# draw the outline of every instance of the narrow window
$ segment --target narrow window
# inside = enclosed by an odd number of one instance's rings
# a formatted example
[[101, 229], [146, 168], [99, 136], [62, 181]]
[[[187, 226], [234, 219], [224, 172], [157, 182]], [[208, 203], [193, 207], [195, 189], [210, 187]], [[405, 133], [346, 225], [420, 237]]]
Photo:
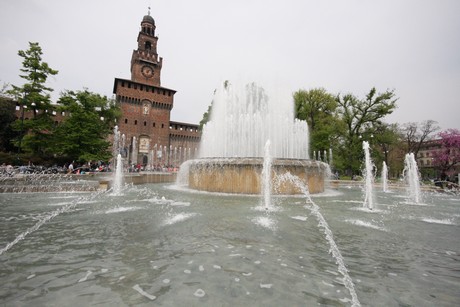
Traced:
[[135, 120], [134, 125], [137, 125], [137, 120]]
[[128, 119], [126, 117], [125, 119], [125, 124], [129, 123], [128, 122]]

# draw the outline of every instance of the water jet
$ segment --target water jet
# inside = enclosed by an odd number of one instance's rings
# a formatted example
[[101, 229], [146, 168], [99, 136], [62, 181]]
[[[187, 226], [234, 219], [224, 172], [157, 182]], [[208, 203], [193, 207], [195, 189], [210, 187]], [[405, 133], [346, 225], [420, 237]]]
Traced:
[[419, 174], [417, 163], [415, 157], [413, 153], [408, 153], [405, 156], [404, 166], [405, 165], [403, 172], [404, 178], [408, 186], [408, 196], [409, 200], [417, 204], [421, 202], [421, 192]]
[[374, 192], [373, 187], [374, 179], [374, 175], [373, 171], [374, 167], [370, 155], [369, 143], [367, 141], [363, 141], [363, 149], [365, 154], [364, 167], [363, 175], [364, 179], [364, 194], [365, 192], [363, 207], [370, 210], [374, 210]]

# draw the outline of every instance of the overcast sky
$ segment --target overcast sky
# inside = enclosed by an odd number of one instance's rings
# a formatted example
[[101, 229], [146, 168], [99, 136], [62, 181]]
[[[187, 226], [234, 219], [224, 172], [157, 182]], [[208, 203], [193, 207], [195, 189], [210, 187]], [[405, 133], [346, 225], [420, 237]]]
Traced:
[[[171, 120], [198, 124], [211, 101], [213, 92], [224, 80], [243, 82], [254, 81], [263, 87], [290, 94], [298, 90], [322, 87], [332, 93], [351, 93], [361, 98], [374, 86], [380, 93], [388, 89], [394, 90], [398, 99], [398, 109], [387, 118], [387, 122], [419, 122], [430, 119], [438, 121], [441, 128], [460, 128], [460, 1], [456, 0], [234, 0], [81, 0], [77, 1], [55, 0], [1, 0], [0, 8], [0, 82], [21, 85], [25, 82], [19, 76], [22, 59], [17, 54], [18, 50], [28, 50], [28, 42], [39, 42], [43, 52], [43, 60], [60, 73], [49, 79], [49, 86], [55, 89], [52, 99], [56, 100], [64, 89], [79, 90], [84, 88], [112, 97], [114, 78], [130, 78], [130, 62], [132, 50], [137, 48], [137, 36], [143, 16], [147, 14], [147, 7], [151, 5], [151, 15], [155, 20], [159, 55], [163, 57], [162, 86], [177, 90]], [[289, 97], [279, 103], [293, 103]]]

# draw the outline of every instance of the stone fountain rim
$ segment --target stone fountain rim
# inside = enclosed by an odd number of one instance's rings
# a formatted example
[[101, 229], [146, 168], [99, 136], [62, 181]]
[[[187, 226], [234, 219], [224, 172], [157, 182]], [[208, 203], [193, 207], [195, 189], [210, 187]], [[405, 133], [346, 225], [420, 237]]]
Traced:
[[[190, 165], [203, 166], [217, 165], [221, 166], [225, 165], [252, 166], [259, 166], [263, 165], [264, 159], [263, 157], [205, 157], [203, 158], [197, 158], [189, 161]], [[271, 165], [272, 163], [272, 167], [283, 166], [290, 166], [313, 167], [326, 168], [327, 164], [323, 162], [315, 160], [309, 159], [285, 158], [272, 158]]]

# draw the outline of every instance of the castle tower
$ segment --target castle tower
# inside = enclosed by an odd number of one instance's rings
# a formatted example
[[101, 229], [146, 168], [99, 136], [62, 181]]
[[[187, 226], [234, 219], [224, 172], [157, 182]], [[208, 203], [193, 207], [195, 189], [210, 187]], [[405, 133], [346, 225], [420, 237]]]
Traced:
[[128, 159], [131, 164], [152, 164], [152, 154], [159, 164], [168, 163], [164, 148], [170, 148], [169, 136], [170, 118], [170, 112], [173, 107], [175, 90], [167, 88], [161, 86], [161, 78], [162, 58], [158, 57], [157, 48], [158, 37], [154, 35], [156, 27], [154, 19], [149, 14], [143, 17], [140, 30], [137, 37], [138, 47], [133, 51], [131, 61], [131, 80], [116, 78], [113, 91], [121, 108], [122, 116], [118, 124], [120, 133], [125, 135], [126, 146], [122, 151], [123, 156]]
[[164, 60], [158, 56], [157, 48], [158, 38], [155, 34], [156, 29], [155, 20], [148, 14], [143, 17], [137, 39], [137, 49], [133, 51], [131, 59], [131, 79], [115, 78], [113, 91], [122, 111], [122, 115], [118, 123], [120, 133], [125, 135], [125, 146], [122, 150], [122, 156], [131, 164], [140, 164], [145, 167], [170, 165], [177, 166], [186, 160], [194, 157], [199, 146], [201, 134], [198, 130], [198, 125], [170, 121], [170, 113], [173, 107], [175, 90], [161, 86], [161, 71]]
[[137, 50], [133, 50], [131, 62], [131, 80], [155, 86], [161, 86], [161, 78], [162, 58], [158, 56], [157, 47], [158, 38], [155, 34], [155, 30], [156, 28], [154, 19], [150, 15], [150, 13], [144, 17], [141, 23], [141, 29], [137, 37], [138, 46]]

